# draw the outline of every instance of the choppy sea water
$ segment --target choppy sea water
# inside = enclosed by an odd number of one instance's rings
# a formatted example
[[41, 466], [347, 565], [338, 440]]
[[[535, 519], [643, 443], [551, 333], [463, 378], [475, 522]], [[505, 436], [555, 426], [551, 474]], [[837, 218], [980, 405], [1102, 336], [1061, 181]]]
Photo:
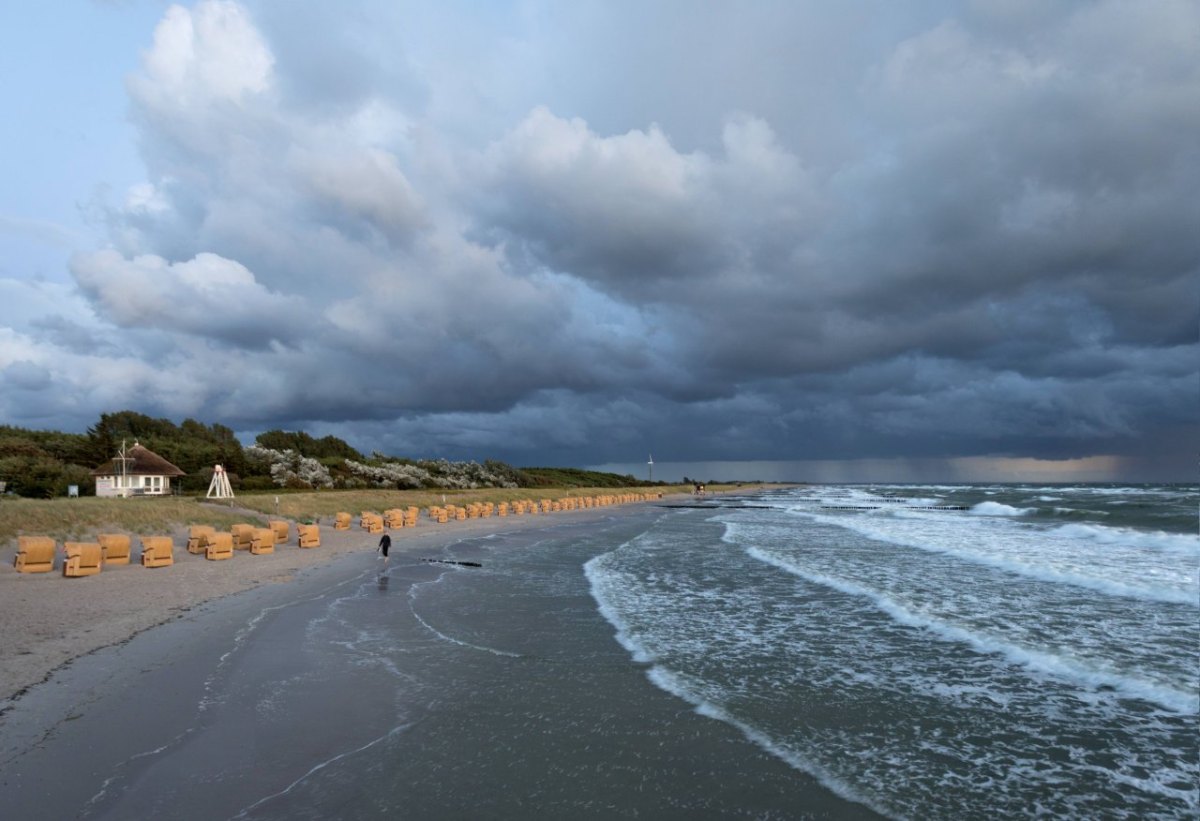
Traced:
[[633, 659], [649, 665], [650, 680], [836, 792], [894, 818], [1074, 817], [1079, 818], [1194, 818], [1198, 814], [1200, 665], [1200, 549], [1196, 487], [882, 486], [802, 488], [664, 520], [655, 527], [585, 565], [595, 597]]

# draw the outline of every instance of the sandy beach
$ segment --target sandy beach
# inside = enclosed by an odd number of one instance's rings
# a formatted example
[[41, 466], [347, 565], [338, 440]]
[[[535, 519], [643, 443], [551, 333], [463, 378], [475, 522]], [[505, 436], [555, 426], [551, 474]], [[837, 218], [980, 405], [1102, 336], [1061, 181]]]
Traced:
[[[32, 686], [47, 680], [58, 668], [96, 650], [125, 642], [141, 632], [177, 618], [201, 604], [264, 585], [290, 583], [298, 574], [351, 554], [375, 554], [379, 539], [359, 527], [357, 515], [351, 530], [336, 531], [330, 522], [321, 522], [321, 547], [299, 550], [293, 522], [288, 543], [277, 545], [275, 553], [261, 556], [237, 550], [233, 560], [215, 562], [186, 552], [187, 528], [173, 531], [175, 564], [164, 568], [146, 568], [139, 565], [140, 547], [135, 536], [131, 564], [107, 567], [97, 575], [80, 578], [62, 578], [60, 556], [52, 573], [19, 574], [12, 567], [16, 544], [0, 549], [0, 622], [10, 627], [0, 632], [0, 716]], [[565, 520], [580, 521], [615, 516], [656, 502], [637, 503], [536, 515], [478, 518], [439, 524], [421, 516], [416, 527], [390, 530], [393, 560], [458, 539], [548, 526]], [[657, 501], [677, 504], [693, 497], [677, 495]], [[256, 521], [262, 514], [247, 509], [247, 521]]]

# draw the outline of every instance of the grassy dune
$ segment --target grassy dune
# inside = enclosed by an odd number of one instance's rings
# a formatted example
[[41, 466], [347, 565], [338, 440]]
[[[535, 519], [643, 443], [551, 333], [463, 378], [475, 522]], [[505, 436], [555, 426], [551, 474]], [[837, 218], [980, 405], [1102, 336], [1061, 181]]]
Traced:
[[[486, 489], [446, 492], [425, 490], [398, 491], [378, 490], [261, 493], [240, 494], [232, 504], [211, 502], [199, 497], [136, 498], [63, 498], [43, 500], [8, 497], [0, 498], [0, 546], [22, 535], [46, 535], [61, 540], [91, 539], [100, 532], [125, 532], [137, 535], [161, 534], [182, 526], [202, 523], [226, 530], [234, 523], [250, 521], [265, 525], [268, 518], [277, 515], [289, 519], [330, 521], [336, 512], [346, 511], [357, 517], [363, 510], [380, 512], [389, 508], [441, 504], [444, 496], [447, 503], [464, 505], [473, 502], [510, 502], [521, 499], [554, 499], [635, 492], [691, 493], [690, 485], [643, 488], [552, 488]], [[735, 486], [708, 486], [715, 491]], [[246, 510], [255, 511], [258, 515], [247, 515]]]
[[199, 504], [197, 499], [186, 497], [113, 499], [90, 497], [73, 499], [61, 498], [46, 500], [6, 497], [0, 503], [0, 544], [4, 544], [20, 535], [47, 535], [60, 540], [90, 540], [101, 532], [125, 532], [138, 535], [164, 534], [179, 525], [206, 524], [227, 530], [233, 523], [246, 521], [247, 517], [242, 513]]

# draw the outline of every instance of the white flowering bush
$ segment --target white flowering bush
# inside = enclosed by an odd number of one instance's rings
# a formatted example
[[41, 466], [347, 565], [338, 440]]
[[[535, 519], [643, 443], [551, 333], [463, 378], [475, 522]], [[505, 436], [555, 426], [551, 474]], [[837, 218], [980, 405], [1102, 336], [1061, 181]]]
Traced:
[[365, 480], [373, 486], [403, 489], [414, 489], [428, 486], [431, 482], [431, 477], [428, 472], [416, 466], [397, 462], [386, 462], [380, 465], [369, 465], [346, 458], [344, 465], [354, 477]]
[[418, 463], [431, 473], [436, 486], [457, 489], [472, 489], [484, 487], [515, 488], [519, 486], [512, 479], [476, 462], [452, 462], [443, 459]]
[[268, 465], [273, 482], [280, 487], [290, 487], [305, 486], [315, 488], [322, 487], [326, 488], [333, 487], [334, 483], [329, 470], [316, 459], [305, 457], [293, 450], [278, 451], [255, 444], [243, 449], [247, 459], [259, 465]]
[[451, 489], [474, 489], [484, 487], [515, 488], [519, 485], [510, 477], [475, 462], [451, 462], [447, 460], [422, 461], [415, 464], [381, 459], [379, 454], [374, 454], [380, 464], [370, 465], [347, 459], [344, 464], [354, 479], [364, 480], [375, 487], [414, 488], [429, 487]]
[[[413, 462], [397, 460], [374, 452], [370, 464], [346, 458], [340, 467], [335, 467], [337, 486], [345, 488], [389, 488], [398, 489], [441, 488], [445, 489], [518, 488], [517, 472], [501, 462], [453, 462], [444, 459]], [[280, 487], [299, 487], [326, 488], [335, 486], [335, 480], [329, 469], [316, 459], [302, 456], [295, 449], [277, 450], [255, 444], [244, 448], [244, 454], [251, 464], [269, 473], [274, 484]]]

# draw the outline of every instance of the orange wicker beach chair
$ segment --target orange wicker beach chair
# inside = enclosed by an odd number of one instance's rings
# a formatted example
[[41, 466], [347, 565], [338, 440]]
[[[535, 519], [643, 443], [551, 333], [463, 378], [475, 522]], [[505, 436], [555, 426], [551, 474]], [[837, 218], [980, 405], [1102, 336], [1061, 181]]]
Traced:
[[251, 541], [250, 552], [255, 555], [260, 555], [269, 554], [274, 552], [276, 540], [275, 535], [275, 531], [271, 528], [260, 528], [255, 530]]
[[231, 533], [223, 532], [214, 532], [205, 538], [205, 558], [214, 561], [232, 559], [234, 554], [233, 537]]
[[200, 525], [194, 525], [189, 528], [189, 536], [186, 546], [187, 552], [194, 554], [203, 554], [206, 550], [206, 539], [216, 532], [214, 526]]
[[273, 531], [276, 544], [286, 543], [290, 535], [290, 527], [289, 522], [282, 520], [269, 520], [269, 526]]
[[298, 542], [298, 546], [302, 548], [315, 548], [320, 546], [319, 525], [297, 524]]
[[25, 573], [50, 572], [53, 568], [56, 551], [56, 542], [53, 538], [37, 536], [20, 536], [18, 540], [18, 551], [14, 559], [14, 567], [18, 572]]
[[230, 531], [233, 537], [234, 550], [248, 550], [253, 536], [253, 532], [257, 529], [254, 525], [242, 523], [232, 525]]
[[101, 571], [102, 557], [102, 549], [99, 543], [66, 542], [64, 545], [65, 559], [63, 566], [63, 577], [79, 577], [97, 574]]
[[146, 567], [160, 567], [173, 565], [173, 543], [171, 537], [165, 536], [147, 536], [140, 539], [142, 547], [142, 564]]
[[131, 537], [125, 534], [98, 534], [97, 539], [101, 547], [102, 559], [104, 565], [129, 564], [131, 555]]

